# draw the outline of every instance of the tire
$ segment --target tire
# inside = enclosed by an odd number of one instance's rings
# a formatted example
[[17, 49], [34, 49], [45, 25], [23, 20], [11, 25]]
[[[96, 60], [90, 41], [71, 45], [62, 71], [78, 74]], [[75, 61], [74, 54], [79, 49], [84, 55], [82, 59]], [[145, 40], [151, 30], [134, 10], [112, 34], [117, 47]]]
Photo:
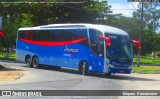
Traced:
[[105, 73], [106, 76], [111, 76], [111, 73]]
[[84, 62], [80, 62], [79, 71], [82, 75], [88, 75], [89, 71], [88, 72], [88, 67], [87, 62], [83, 61]]
[[55, 66], [54, 69], [59, 70], [62, 68], [58, 66]]
[[38, 59], [37, 57], [33, 57], [32, 62], [32, 66], [35, 68], [39, 68], [39, 64]]
[[32, 67], [31, 58], [29, 57], [26, 58], [26, 63], [27, 67]]

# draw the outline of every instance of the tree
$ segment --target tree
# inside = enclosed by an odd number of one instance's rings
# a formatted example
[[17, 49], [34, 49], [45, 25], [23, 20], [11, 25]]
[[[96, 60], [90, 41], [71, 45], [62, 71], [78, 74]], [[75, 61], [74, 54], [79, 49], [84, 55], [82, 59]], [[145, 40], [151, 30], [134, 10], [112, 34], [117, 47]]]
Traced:
[[[108, 6], [107, 2], [100, 2], [97, 0], [64, 0], [18, 0], [14, 1], [10, 0], [1, 0], [0, 3], [0, 16], [4, 17], [3, 18], [3, 26], [2, 28], [5, 33], [5, 36], [2, 40], [1, 38], [1, 43], [4, 48], [7, 48], [7, 52], [9, 52], [9, 48], [11, 48], [14, 46], [15, 46], [16, 39], [16, 35], [18, 28], [23, 27], [35, 26], [48, 24], [61, 23], [94, 23], [94, 20], [98, 18], [103, 18], [106, 13], [105, 11], [110, 9], [110, 6]], [[45, 2], [47, 3], [39, 3], [39, 1]], [[29, 1], [32, 3], [27, 3]], [[7, 19], [7, 16], [11, 16], [9, 17]]]
[[[110, 15], [111, 14], [107, 15], [105, 20], [102, 21], [102, 24], [106, 24], [107, 25], [116, 27], [121, 29], [125, 31], [130, 34], [131, 40], [135, 39], [133, 40], [138, 40], [138, 34], [140, 30], [140, 24], [139, 20], [135, 19], [136, 18], [122, 16], [122, 14], [116, 14], [112, 15], [114, 14]], [[137, 54], [137, 50], [134, 50], [134, 54], [136, 55]], [[133, 45], [134, 49], [137, 49], [135, 45]]]
[[[160, 26], [159, 22], [160, 18], [159, 13], [160, 15], [160, 9], [158, 9], [159, 3], [157, 2], [144, 2], [144, 13], [143, 22], [144, 26], [143, 27], [142, 42], [142, 47], [141, 47], [142, 49], [141, 54], [144, 55], [148, 53], [152, 53], [150, 52], [157, 50], [157, 45], [156, 43], [158, 39], [156, 32], [156, 31]], [[140, 9], [139, 9], [133, 13], [133, 18], [138, 19], [136, 20], [140, 20], [141, 17], [141, 3], [139, 3], [139, 7]], [[160, 47], [159, 45], [158, 47]]]
[[[143, 19], [145, 28], [149, 30], [150, 29], [155, 30], [156, 31], [160, 26], [159, 22], [160, 18], [159, 13], [160, 15], [160, 9], [159, 8], [160, 4], [157, 2], [144, 2], [144, 16], [143, 14], [144, 18]], [[141, 13], [141, 3], [138, 4], [140, 5], [138, 5], [140, 9], [139, 9], [135, 12], [133, 13], [133, 17], [137, 19], [140, 19]]]
[[137, 39], [138, 37], [138, 33], [140, 30], [140, 25], [139, 21], [133, 18], [129, 17], [122, 16], [121, 14], [117, 14], [113, 15], [107, 15], [105, 20], [103, 20], [101, 24], [105, 24], [111, 26], [119, 28], [129, 33], [129, 34], [132, 40], [133, 39]]

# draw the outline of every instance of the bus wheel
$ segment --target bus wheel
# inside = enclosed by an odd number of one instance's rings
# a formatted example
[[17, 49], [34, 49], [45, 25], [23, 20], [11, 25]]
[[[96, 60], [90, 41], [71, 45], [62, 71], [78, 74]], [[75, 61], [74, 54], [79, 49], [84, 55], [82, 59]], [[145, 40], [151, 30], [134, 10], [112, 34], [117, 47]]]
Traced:
[[106, 76], [111, 76], [111, 73], [105, 73]]
[[88, 68], [87, 62], [84, 61], [80, 63], [80, 65], [79, 70], [82, 75], [88, 75], [88, 71], [89, 73]]
[[38, 58], [37, 57], [33, 57], [32, 64], [34, 68], [39, 68]]
[[59, 70], [62, 68], [59, 66], [54, 66], [54, 69]]
[[29, 57], [27, 57], [26, 62], [27, 67], [32, 67], [31, 60], [31, 58]]

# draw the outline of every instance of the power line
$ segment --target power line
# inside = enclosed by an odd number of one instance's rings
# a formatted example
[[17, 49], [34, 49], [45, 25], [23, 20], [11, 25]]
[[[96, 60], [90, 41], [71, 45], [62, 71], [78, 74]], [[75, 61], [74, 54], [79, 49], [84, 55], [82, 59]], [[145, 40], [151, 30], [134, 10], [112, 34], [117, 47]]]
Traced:
[[85, 2], [30, 2], [24, 1], [26, 2], [0, 2], [1, 3], [7, 4], [11, 3], [9, 4], [22, 3], [39, 3], [44, 4], [48, 3], [53, 4], [76, 4], [74, 3], [78, 4], [87, 3]]
[[139, 9], [135, 9], [137, 8], [130, 2], [132, 6], [134, 9], [110, 9], [113, 10], [137, 10]]
[[130, 2], [133, 8], [137, 10], [134, 5]]
[[109, 9], [112, 10], [138, 10], [136, 9]]

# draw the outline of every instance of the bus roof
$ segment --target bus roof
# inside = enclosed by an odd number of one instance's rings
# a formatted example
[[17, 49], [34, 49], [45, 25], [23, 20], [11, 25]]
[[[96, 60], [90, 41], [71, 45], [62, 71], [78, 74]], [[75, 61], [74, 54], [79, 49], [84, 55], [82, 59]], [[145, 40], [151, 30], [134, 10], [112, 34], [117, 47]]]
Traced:
[[105, 25], [93, 24], [83, 24], [79, 23], [81, 24], [53, 24], [40, 26], [34, 27], [20, 28], [18, 29], [21, 30], [46, 30], [50, 29], [48, 30], [53, 29], [76, 29], [78, 27], [80, 29], [86, 28], [85, 29], [87, 28], [96, 29], [104, 33], [112, 34], [123, 35], [128, 36], [128, 33], [124, 31], [121, 29]]

